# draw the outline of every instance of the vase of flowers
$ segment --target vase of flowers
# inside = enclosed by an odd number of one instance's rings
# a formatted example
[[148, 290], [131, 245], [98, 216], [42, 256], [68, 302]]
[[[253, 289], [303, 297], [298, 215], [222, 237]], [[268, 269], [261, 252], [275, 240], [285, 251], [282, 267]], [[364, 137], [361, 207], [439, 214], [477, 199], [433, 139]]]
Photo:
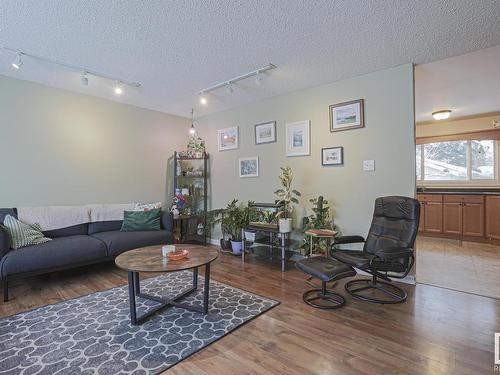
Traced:
[[203, 158], [205, 151], [205, 145], [204, 140], [200, 137], [196, 135], [193, 135], [189, 137], [187, 146], [188, 152], [189, 155], [190, 153], [190, 157], [201, 158]]

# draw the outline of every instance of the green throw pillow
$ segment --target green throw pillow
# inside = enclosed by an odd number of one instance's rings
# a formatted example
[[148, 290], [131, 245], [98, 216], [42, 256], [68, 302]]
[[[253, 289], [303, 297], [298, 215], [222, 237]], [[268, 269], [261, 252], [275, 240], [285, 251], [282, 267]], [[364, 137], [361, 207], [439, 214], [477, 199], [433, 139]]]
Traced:
[[13, 249], [17, 249], [31, 245], [35, 245], [47, 242], [51, 240], [51, 239], [44, 236], [39, 225], [35, 224], [32, 226], [26, 224], [18, 220], [10, 215], [6, 215], [4, 221], [4, 226], [7, 230], [11, 238], [11, 245]]
[[160, 230], [160, 223], [161, 209], [152, 209], [148, 211], [124, 211], [124, 219], [122, 224], [121, 231], [147, 231]]

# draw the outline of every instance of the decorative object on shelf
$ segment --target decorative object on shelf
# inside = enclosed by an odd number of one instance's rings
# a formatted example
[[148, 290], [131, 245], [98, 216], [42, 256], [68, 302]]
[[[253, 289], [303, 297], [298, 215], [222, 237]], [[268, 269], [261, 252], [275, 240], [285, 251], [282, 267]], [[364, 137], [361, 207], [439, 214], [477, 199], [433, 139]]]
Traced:
[[326, 166], [343, 165], [343, 148], [344, 147], [340, 146], [338, 147], [322, 148], [321, 150], [322, 166]]
[[278, 229], [278, 221], [282, 212], [284, 208], [284, 201], [280, 201], [276, 203], [260, 203], [248, 202], [248, 223], [249, 227], [263, 228]]
[[258, 157], [250, 157], [248, 158], [239, 158], [239, 176], [240, 178], [251, 177], [258, 177], [259, 175], [259, 162]]
[[188, 157], [197, 158], [203, 158], [205, 151], [205, 143], [203, 139], [195, 134], [189, 137], [187, 147], [187, 155]]
[[280, 189], [276, 190], [274, 194], [284, 203], [282, 214], [283, 217], [280, 217], [279, 222], [279, 226], [280, 232], [285, 233], [291, 232], [292, 228], [292, 220], [291, 216], [293, 209], [293, 204], [299, 204], [298, 197], [301, 197], [301, 193], [295, 189], [291, 189], [291, 184], [293, 180], [293, 174], [291, 169], [288, 165], [280, 168], [283, 173], [279, 176], [278, 176], [282, 186]]
[[291, 123], [286, 124], [286, 156], [303, 156], [310, 155], [310, 120], [305, 120], [307, 121], [302, 121]]
[[[188, 242], [206, 245], [207, 241], [208, 183], [209, 172], [208, 171], [208, 161], [209, 155], [204, 151], [202, 151], [200, 139], [193, 139], [193, 147], [189, 146], [191, 149], [186, 152], [174, 152], [174, 163], [176, 170], [174, 176], [174, 186], [175, 196], [171, 211], [174, 215], [174, 233], [177, 235], [176, 240], [180, 243], [184, 243]], [[198, 229], [201, 225], [203, 229], [200, 236]], [[201, 152], [201, 159], [199, 156], [196, 152]]]
[[234, 254], [240, 254], [243, 245], [242, 242], [242, 230], [246, 225], [248, 218], [248, 206], [244, 207], [239, 204], [237, 199], [233, 199], [227, 206], [223, 211], [221, 224], [223, 233], [225, 232], [229, 236], [231, 243], [232, 250]]
[[218, 130], [218, 151], [222, 151], [234, 149], [238, 149], [238, 127], [237, 126]]
[[340, 103], [329, 106], [330, 126], [330, 131], [333, 132], [364, 127], [364, 99], [359, 99], [357, 100]]
[[[329, 248], [330, 241], [337, 233], [332, 219], [330, 219], [330, 208], [327, 200], [324, 200], [323, 196], [318, 196], [320, 197], [310, 199], [309, 201], [312, 205], [313, 214], [303, 218], [303, 226], [302, 228], [304, 235], [311, 237], [309, 242], [307, 238], [304, 238], [301, 247], [300, 247], [304, 255], [322, 254], [326, 254]], [[317, 238], [316, 242], [313, 240]]]
[[260, 144], [271, 143], [276, 142], [276, 120], [271, 122], [263, 123], [255, 125], [255, 143]]

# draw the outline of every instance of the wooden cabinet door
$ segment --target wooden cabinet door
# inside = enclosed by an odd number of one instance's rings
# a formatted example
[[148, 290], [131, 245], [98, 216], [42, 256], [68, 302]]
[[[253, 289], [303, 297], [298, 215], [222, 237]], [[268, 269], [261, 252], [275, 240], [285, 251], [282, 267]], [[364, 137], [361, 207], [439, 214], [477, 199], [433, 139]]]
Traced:
[[469, 196], [463, 196], [463, 235], [465, 236], [484, 237], [485, 229], [485, 211], [484, 196], [473, 195]]
[[424, 224], [426, 232], [438, 233], [442, 233], [443, 229], [443, 206], [442, 202], [432, 201], [427, 201], [425, 205]]
[[460, 236], [462, 233], [463, 220], [462, 209], [463, 207], [461, 202], [446, 202], [446, 200], [443, 204], [443, 233], [447, 234], [451, 234]]
[[500, 196], [486, 196], [486, 238], [491, 239], [500, 240]]

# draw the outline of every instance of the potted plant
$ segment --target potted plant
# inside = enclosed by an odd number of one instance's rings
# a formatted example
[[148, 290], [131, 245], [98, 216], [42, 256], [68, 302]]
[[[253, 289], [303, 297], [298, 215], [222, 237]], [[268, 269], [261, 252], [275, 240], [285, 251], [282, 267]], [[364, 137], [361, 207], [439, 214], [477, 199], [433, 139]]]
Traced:
[[240, 254], [243, 246], [242, 239], [242, 231], [246, 224], [247, 220], [247, 215], [248, 209], [240, 206], [237, 199], [233, 199], [223, 211], [222, 222], [223, 231], [224, 231], [229, 235], [233, 254]]
[[281, 184], [281, 188], [275, 191], [275, 195], [284, 203], [284, 207], [282, 212], [280, 212], [279, 223], [279, 229], [281, 233], [287, 233], [291, 232], [292, 228], [292, 219], [291, 215], [293, 210], [293, 205], [299, 203], [298, 198], [302, 194], [298, 191], [291, 188], [291, 184], [293, 180], [293, 174], [290, 167], [286, 166], [284, 167], [280, 167], [282, 173], [279, 177]]
[[196, 158], [202, 158], [205, 152], [205, 144], [203, 139], [198, 136], [194, 135], [193, 135], [189, 137], [187, 146], [188, 152]]

